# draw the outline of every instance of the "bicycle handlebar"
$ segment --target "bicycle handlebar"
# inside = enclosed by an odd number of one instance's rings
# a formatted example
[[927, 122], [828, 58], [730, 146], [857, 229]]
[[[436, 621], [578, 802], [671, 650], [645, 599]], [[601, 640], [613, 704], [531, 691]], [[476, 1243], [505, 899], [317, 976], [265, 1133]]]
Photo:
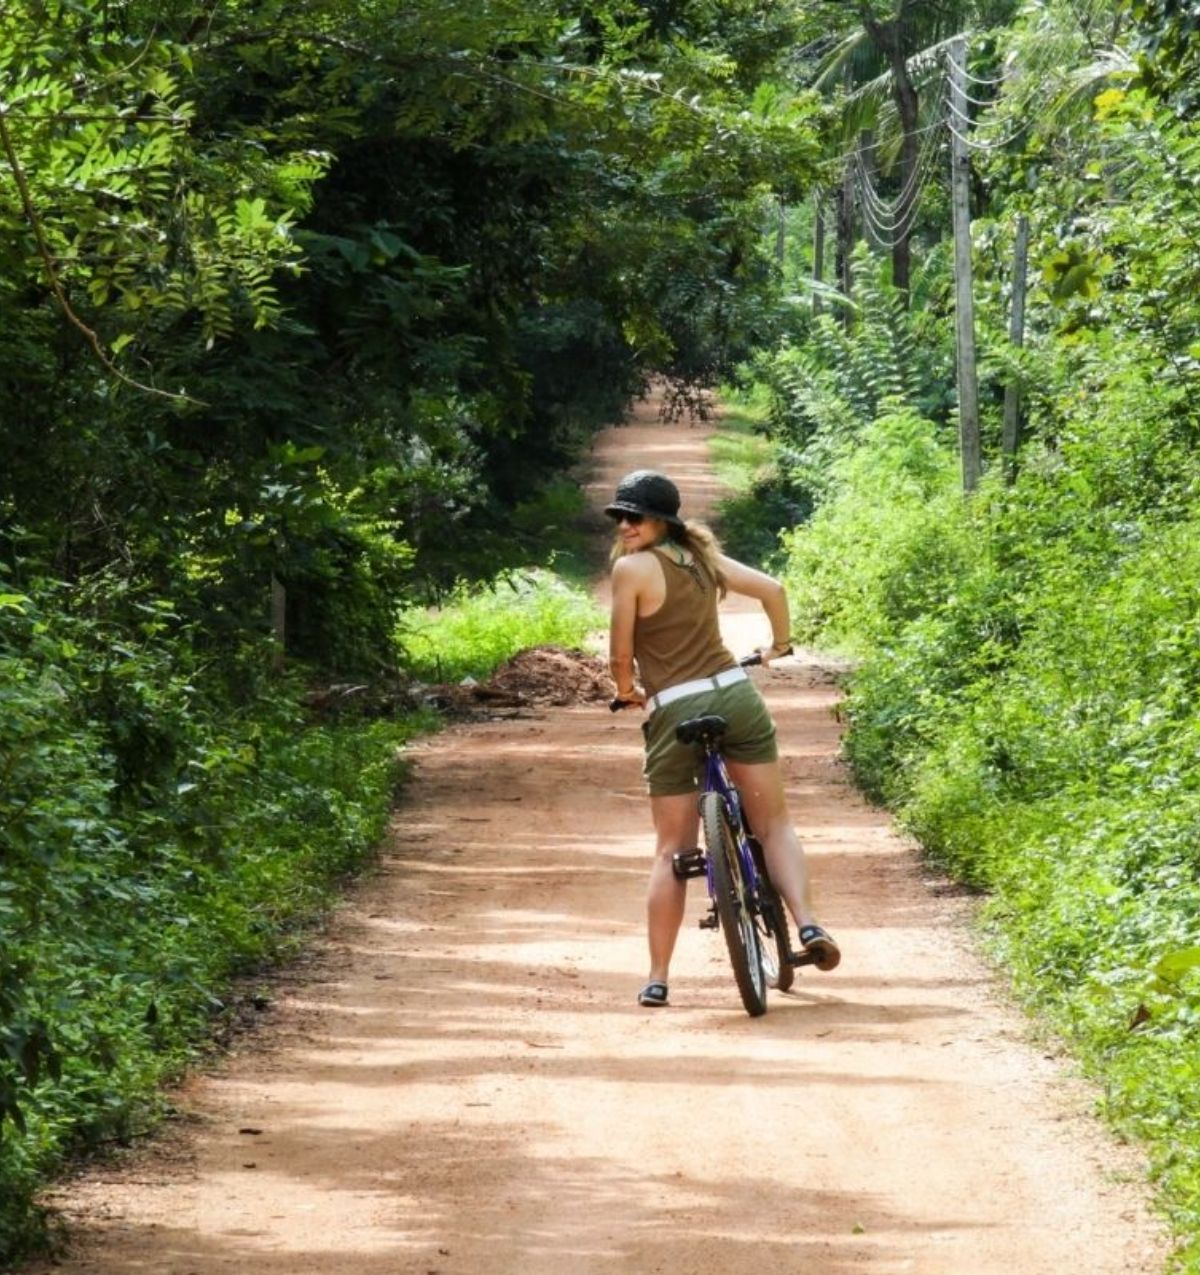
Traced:
[[[744, 668], [758, 666], [763, 663], [761, 654], [757, 651], [739, 660], [739, 666]], [[634, 702], [615, 698], [609, 702], [610, 712], [616, 713], [632, 706]], [[782, 655], [792, 655], [794, 648], [790, 645]]]

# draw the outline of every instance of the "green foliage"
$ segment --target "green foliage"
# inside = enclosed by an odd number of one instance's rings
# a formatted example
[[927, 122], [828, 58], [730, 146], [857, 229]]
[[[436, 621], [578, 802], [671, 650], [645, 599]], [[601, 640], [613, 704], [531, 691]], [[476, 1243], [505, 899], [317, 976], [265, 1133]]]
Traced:
[[[806, 526], [788, 536], [788, 576], [802, 634], [842, 642], [861, 655], [848, 706], [850, 759], [867, 789], [889, 801], [931, 854], [961, 879], [990, 891], [996, 942], [1023, 988], [1073, 1039], [1106, 1084], [1108, 1113], [1122, 1127], [1150, 1140], [1176, 1221], [1186, 1234], [1200, 1215], [1200, 1126], [1194, 1118], [1200, 1069], [1200, 1000], [1187, 951], [1195, 947], [1198, 883], [1200, 676], [1196, 639], [1200, 602], [1200, 509], [1179, 518], [1169, 484], [1157, 488], [1166, 505], [1153, 508], [1143, 480], [1116, 488], [1110, 479], [1114, 448], [1102, 421], [1075, 420], [1080, 436], [1031, 471], [1013, 493], [989, 488], [970, 506], [957, 495], [955, 460], [920, 418], [883, 416], [863, 431], [860, 446], [836, 467], [831, 495]], [[1125, 435], [1154, 413], [1147, 407], [1139, 418], [1121, 414]]]
[[[711, 382], [770, 323], [773, 275], [758, 238], [761, 199], [773, 183], [791, 190], [815, 164], [811, 102], [762, 83], [795, 21], [784, 4], [679, 4], [668, 21], [643, 21], [620, 6], [573, 17], [548, 4], [378, 6], [225, 6], [200, 23], [189, 6], [85, 3], [9, 9], [0, 21], [0, 70], [15, 178], [0, 194], [1, 433], [0, 508], [42, 537], [46, 569], [70, 580], [123, 559], [147, 571], [158, 585], [188, 579], [194, 618], [218, 611], [231, 629], [259, 631], [271, 576], [288, 584], [293, 653], [346, 670], [375, 670], [388, 661], [389, 600], [510, 567], [495, 531], [535, 487], [567, 466], [595, 424], [615, 419], [655, 366], [686, 382]], [[190, 398], [138, 395], [114, 374]]]
[[774, 448], [767, 437], [763, 416], [749, 407], [738, 405], [728, 393], [723, 395], [723, 408], [719, 430], [709, 437], [708, 446], [715, 476], [723, 488], [738, 494], [750, 491], [769, 469]]
[[1135, 21], [1132, 44], [1138, 55], [1140, 80], [1149, 89], [1168, 102], [1178, 114], [1183, 115], [1195, 110], [1200, 66], [1197, 55], [1200, 13], [1195, 3], [1180, 3], [1169, 0], [1131, 0], [1128, 8]]
[[1024, 990], [1063, 1027], [1106, 1083], [1108, 1113], [1121, 1126], [1150, 1140], [1176, 1221], [1185, 1233], [1200, 1215], [1200, 1127], [1193, 1118], [1200, 1053], [1195, 979], [1182, 953], [1195, 945], [1198, 867], [1196, 857], [1200, 667], [1196, 657], [1200, 590], [1200, 510], [1181, 504], [1180, 487], [1195, 491], [1196, 463], [1175, 449], [1167, 466], [1156, 463], [1172, 432], [1171, 385], [1151, 385], [1110, 341], [1088, 398], [1073, 393], [1058, 447], [1026, 457], [1026, 474], [1014, 490], [989, 486], [970, 504], [958, 496], [955, 458], [930, 424], [906, 411], [878, 416], [832, 469], [827, 498], [809, 523], [788, 536], [788, 576], [802, 634], [843, 643], [862, 657], [848, 705], [850, 758], [867, 790], [889, 801], [931, 854], [961, 879], [989, 891], [998, 944]]
[[867, 649], [895, 625], [923, 614], [937, 598], [945, 580], [962, 561], [964, 536], [946, 537], [944, 525], [957, 507], [956, 472], [952, 459], [938, 443], [936, 427], [907, 406], [886, 404], [887, 411], [863, 430], [859, 447], [844, 450], [830, 468], [827, 479], [833, 492], [853, 492], [855, 499], [843, 501], [835, 496], [818, 507], [809, 523], [784, 536], [789, 592], [797, 607], [798, 634], [809, 638], [819, 632], [850, 650]]
[[576, 648], [603, 623], [603, 617], [588, 593], [544, 570], [506, 574], [485, 586], [461, 583], [441, 606], [431, 611], [411, 607], [401, 615], [397, 636], [408, 671], [425, 681], [457, 681], [469, 676], [481, 681], [523, 648], [547, 644]]
[[812, 507], [806, 494], [779, 465], [780, 445], [767, 435], [766, 402], [748, 398], [729, 385], [722, 393], [723, 410], [719, 429], [708, 442], [715, 471], [729, 494], [722, 497], [716, 508], [716, 528], [724, 551], [737, 559], [770, 570], [777, 565], [780, 532], [807, 517]]
[[[1197, 976], [1200, 689], [1200, 460], [1200, 334], [1196, 125], [1188, 112], [1186, 14], [1137, 6], [1129, 42], [1143, 51], [1143, 70], [1096, 40], [1125, 20], [1113, 5], [1071, 6], [1029, 7], [1000, 38], [1000, 61], [1015, 68], [988, 115], [993, 135], [1019, 134], [1023, 143], [976, 156], [975, 270], [984, 448], [990, 471], [973, 499], [959, 495], [945, 272], [930, 253], [907, 323], [918, 358], [905, 354], [868, 284], [852, 323], [795, 315], [787, 338], [755, 363], [773, 395], [772, 428], [817, 504], [811, 520], [786, 536], [788, 582], [803, 636], [846, 647], [858, 657], [847, 704], [847, 753], [864, 787], [888, 803], [941, 866], [988, 895], [983, 911], [994, 947], [1025, 996], [1068, 1038], [1103, 1089], [1105, 1114], [1124, 1134], [1144, 1141], [1180, 1242], [1177, 1269], [1200, 1270], [1200, 986]], [[1031, 279], [1024, 349], [1011, 348], [1006, 333], [1013, 232], [1018, 211], [1031, 222]], [[1022, 389], [1025, 429], [1015, 485], [1002, 484], [998, 471], [1000, 394], [1013, 381]]]
[[397, 748], [422, 720], [304, 725], [294, 689], [251, 694], [239, 706], [202, 684], [203, 663], [169, 603], [142, 598], [140, 632], [121, 632], [76, 611], [75, 591], [45, 582], [25, 595], [7, 594], [0, 616], [0, 1114], [0, 1258], [20, 1252], [38, 1223], [29, 1201], [40, 1182], [71, 1150], [126, 1137], [153, 1116], [156, 1086], [201, 1049], [230, 980], [284, 951], [297, 927], [327, 902], [331, 887], [369, 853], [384, 827], [397, 777]]

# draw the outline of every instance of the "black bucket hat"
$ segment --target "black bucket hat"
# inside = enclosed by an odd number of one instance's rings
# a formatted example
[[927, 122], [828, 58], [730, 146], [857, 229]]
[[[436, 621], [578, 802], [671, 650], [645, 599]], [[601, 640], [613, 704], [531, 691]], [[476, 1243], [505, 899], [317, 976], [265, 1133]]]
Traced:
[[681, 530], [686, 525], [679, 516], [680, 494], [675, 484], [663, 474], [649, 470], [638, 470], [630, 473], [619, 481], [613, 501], [603, 511], [612, 518], [622, 513], [640, 514], [645, 517], [660, 520]]

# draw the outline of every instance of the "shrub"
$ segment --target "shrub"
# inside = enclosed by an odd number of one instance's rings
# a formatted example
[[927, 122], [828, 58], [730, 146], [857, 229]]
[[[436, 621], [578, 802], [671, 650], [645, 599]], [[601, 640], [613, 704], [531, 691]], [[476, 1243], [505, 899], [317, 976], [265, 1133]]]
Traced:
[[26, 594], [0, 597], [0, 1103], [0, 1261], [19, 1252], [36, 1237], [41, 1220], [31, 1204], [38, 1187], [69, 1152], [126, 1136], [155, 1115], [158, 1085], [203, 1047], [230, 980], [286, 950], [297, 927], [327, 902], [332, 885], [370, 852], [384, 827], [397, 777], [397, 748], [425, 719], [309, 725], [298, 710], [299, 686], [277, 685], [238, 704], [201, 690], [199, 660], [169, 607], [145, 601], [141, 628], [129, 631], [71, 612], [74, 592], [46, 582]]
[[542, 569], [523, 573], [509, 572], [487, 585], [460, 584], [442, 606], [435, 609], [409, 608], [402, 613], [397, 635], [407, 669], [416, 677], [434, 681], [457, 681], [467, 676], [483, 679], [520, 650], [545, 643], [577, 648], [604, 620], [588, 594]]

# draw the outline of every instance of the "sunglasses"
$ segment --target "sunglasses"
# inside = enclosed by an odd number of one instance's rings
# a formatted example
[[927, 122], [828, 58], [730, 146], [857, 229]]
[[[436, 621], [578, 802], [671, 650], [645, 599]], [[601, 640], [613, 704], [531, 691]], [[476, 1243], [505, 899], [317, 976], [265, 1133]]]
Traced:
[[613, 513], [609, 515], [613, 522], [618, 525], [623, 522], [635, 527], [641, 525], [645, 519], [645, 515], [639, 513], [635, 513], [622, 511]]

